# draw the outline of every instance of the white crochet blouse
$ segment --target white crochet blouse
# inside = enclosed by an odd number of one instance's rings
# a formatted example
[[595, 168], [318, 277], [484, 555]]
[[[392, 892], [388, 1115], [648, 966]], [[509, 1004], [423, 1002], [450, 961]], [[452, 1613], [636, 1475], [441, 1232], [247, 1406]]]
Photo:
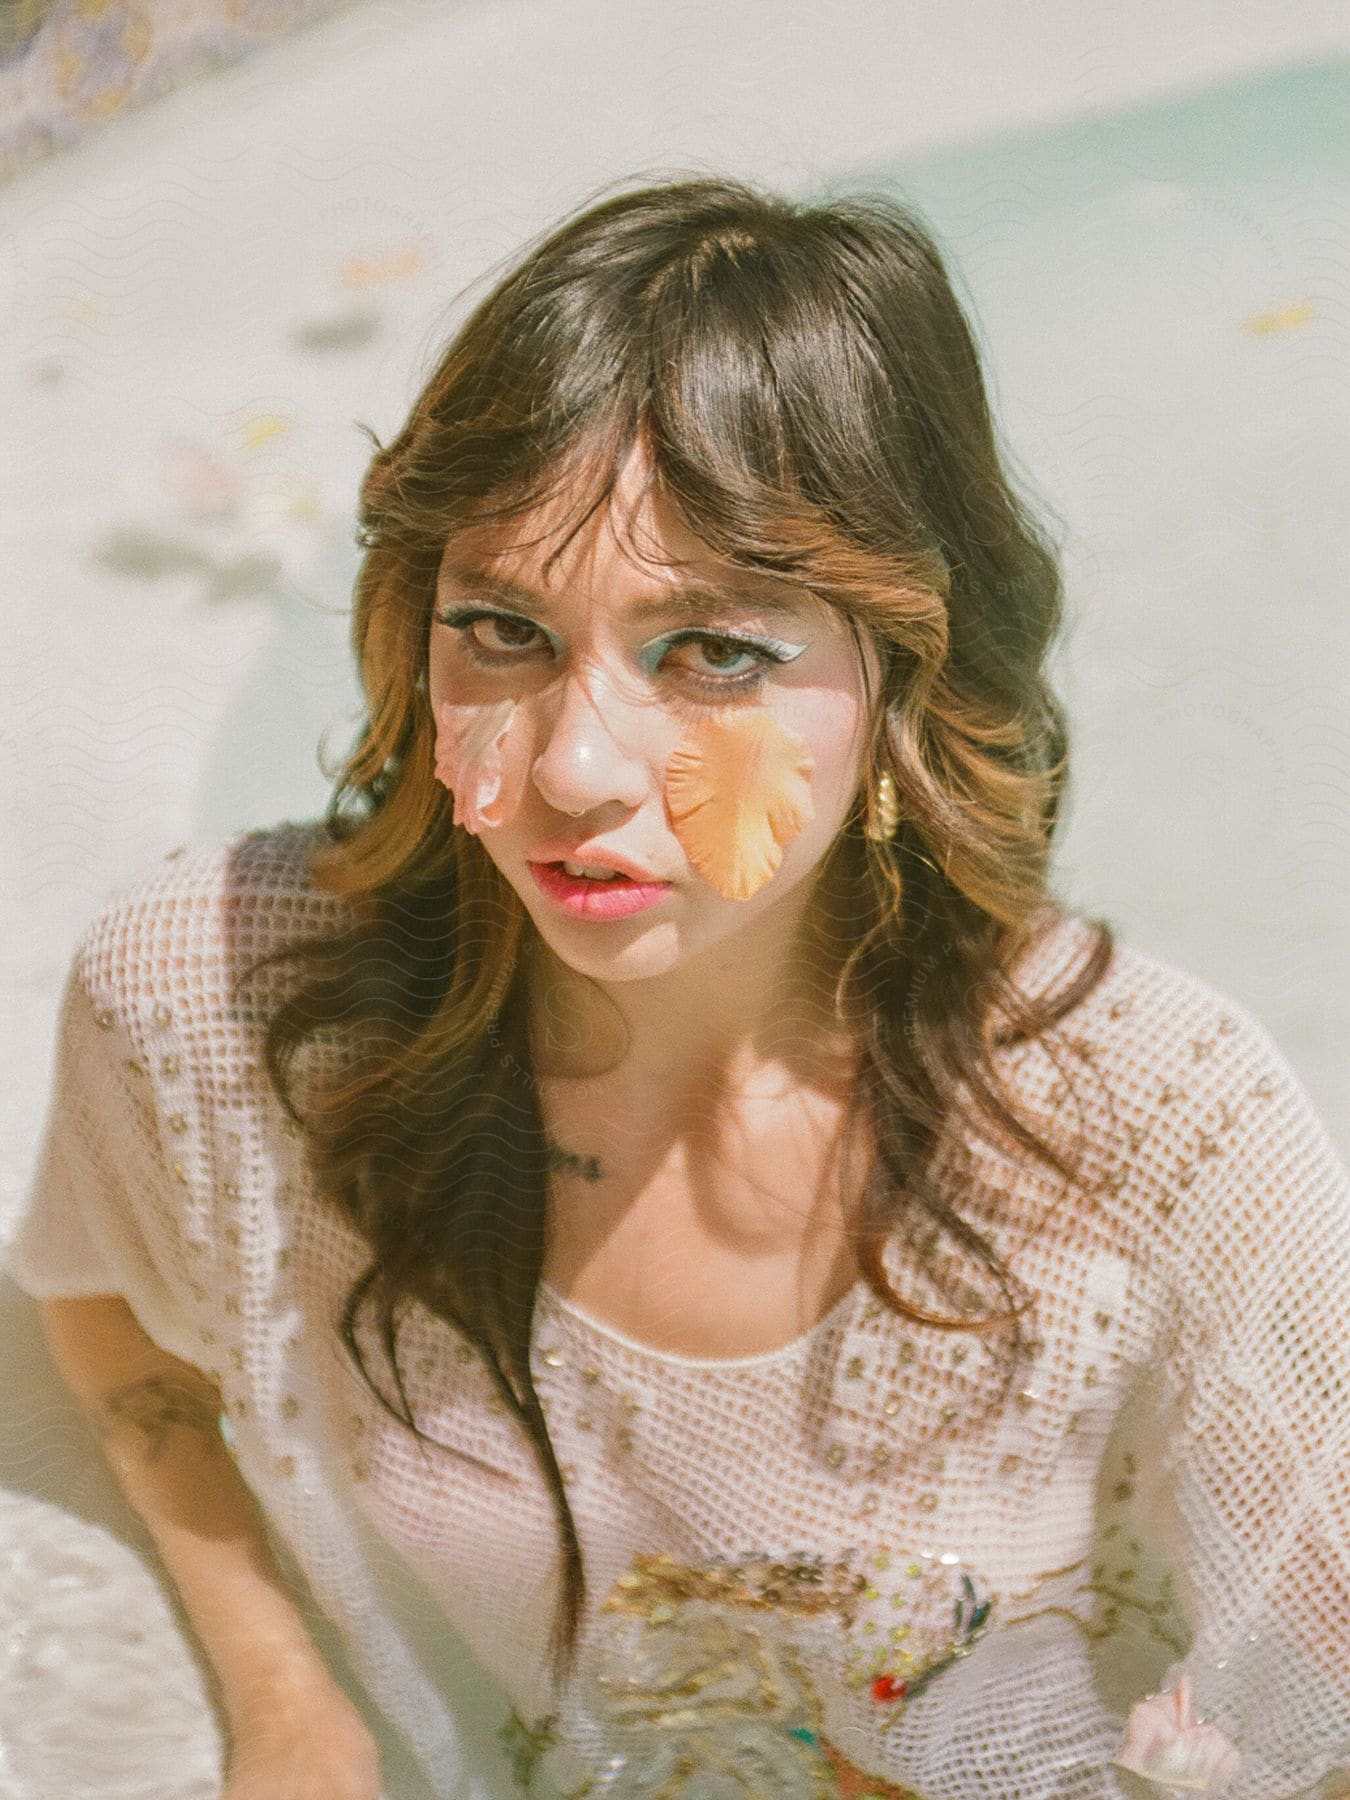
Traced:
[[[579, 1529], [591, 1592], [577, 1677], [553, 1705], [544, 1650], [560, 1568], [554, 1512], [527, 1441], [501, 1407], [476, 1354], [452, 1328], [415, 1306], [399, 1351], [419, 1424], [447, 1448], [421, 1447], [370, 1395], [339, 1344], [334, 1323], [365, 1246], [317, 1195], [258, 1058], [271, 977], [245, 1010], [228, 998], [241, 967], [280, 942], [343, 921], [344, 905], [306, 882], [316, 822], [281, 825], [169, 858], [117, 892], [82, 936], [63, 999], [50, 1115], [7, 1269], [32, 1295], [120, 1293], [157, 1343], [219, 1381], [237, 1462], [380, 1711], [404, 1734], [433, 1795], [722, 1797], [915, 1796], [920, 1800], [1073, 1800], [1168, 1791], [1117, 1763], [1159, 1754], [1186, 1729], [1202, 1779], [1217, 1740], [1241, 1757], [1229, 1800], [1350, 1794], [1350, 1180], [1304, 1090], [1267, 1030], [1238, 1004], [1191, 975], [1125, 945], [1099, 986], [1045, 1044], [1000, 1051], [1041, 1121], [1081, 1104], [1090, 1195], [1065, 1202], [1057, 1177], [982, 1139], [971, 1146], [982, 1179], [957, 1202], [1037, 1295], [1029, 1359], [1004, 1405], [988, 1410], [996, 1357], [978, 1336], [918, 1326], [882, 1308], [861, 1283], [804, 1337], [770, 1354], [707, 1361], [644, 1348], [543, 1288], [536, 1311], [532, 1362]], [[437, 1638], [466, 1645], [509, 1698], [492, 1785], [471, 1769]], [[1056, 984], [1085, 948], [1085, 923], [1068, 916], [1018, 970], [1025, 988]], [[1149, 1751], [1148, 1722], [1184, 1676], [1193, 1713], [1170, 1699]], [[900, 1291], [926, 1302], [893, 1246], [887, 1255]], [[387, 1392], [389, 1367], [368, 1325], [361, 1343]]]

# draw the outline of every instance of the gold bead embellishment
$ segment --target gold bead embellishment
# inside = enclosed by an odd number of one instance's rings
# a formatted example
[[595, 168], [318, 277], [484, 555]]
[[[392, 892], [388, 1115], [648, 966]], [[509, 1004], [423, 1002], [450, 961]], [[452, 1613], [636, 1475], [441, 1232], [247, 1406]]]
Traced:
[[883, 1411], [886, 1416], [894, 1416], [901, 1410], [902, 1398], [897, 1392], [889, 1393], [883, 1406]]
[[942, 1407], [941, 1416], [945, 1423], [952, 1423], [961, 1416], [961, 1408], [954, 1404], [949, 1404]]
[[180, 1058], [176, 1055], [171, 1054], [164, 1056], [161, 1060], [161, 1070], [164, 1075], [171, 1077], [176, 1076], [180, 1070]]
[[552, 1367], [562, 1366], [564, 1362], [564, 1357], [556, 1348], [551, 1348], [542, 1352], [542, 1359], [545, 1364]]
[[1105, 1311], [1098, 1309], [1094, 1315], [1094, 1320], [1099, 1330], [1105, 1331], [1110, 1327], [1113, 1321], [1111, 1315]]
[[1096, 1366], [1089, 1366], [1084, 1370], [1083, 1381], [1085, 1386], [1095, 1386], [1099, 1380], [1099, 1372]]
[[845, 1446], [838, 1444], [831, 1444], [826, 1453], [826, 1460], [832, 1468], [838, 1468], [845, 1460], [847, 1453]]
[[228, 1199], [233, 1200], [238, 1200], [241, 1196], [241, 1191], [238, 1183], [231, 1181], [224, 1184], [223, 1192]]
[[1004, 1456], [1000, 1464], [1000, 1472], [1005, 1475], [1015, 1473], [1022, 1467], [1022, 1459], [1019, 1455], [1010, 1453]]
[[858, 1355], [853, 1355], [846, 1366], [845, 1373], [846, 1378], [853, 1379], [861, 1378], [864, 1372], [863, 1359]]
[[94, 1014], [97, 1025], [104, 1030], [111, 1029], [116, 1023], [115, 1015], [110, 1009], [100, 1009]]
[[154, 1009], [153, 1016], [154, 1023], [162, 1027], [169, 1025], [172, 1021], [172, 1013], [169, 1007], [163, 1003], [158, 1003]]
[[148, 1075], [149, 1070], [146, 1064], [138, 1058], [124, 1059], [123, 1067], [131, 1073], [143, 1076]]
[[591, 1366], [582, 1370], [582, 1380], [588, 1386], [595, 1386], [600, 1381], [600, 1369]]
[[873, 1468], [880, 1470], [889, 1464], [892, 1452], [888, 1446], [878, 1444], [870, 1453], [869, 1460]]
[[1031, 1389], [1023, 1389], [1016, 1395], [1016, 1401], [1021, 1410], [1027, 1410], [1043, 1397], [1036, 1391]]
[[181, 1183], [186, 1185], [190, 1181], [184, 1165], [180, 1162], [175, 1162], [172, 1166], [173, 1172], [177, 1180]]
[[939, 1504], [939, 1496], [933, 1492], [919, 1495], [918, 1502], [919, 1507], [926, 1511], [935, 1511]]
[[887, 842], [893, 838], [900, 822], [899, 798], [894, 778], [889, 770], [882, 770], [877, 777], [875, 797], [869, 797], [868, 815], [865, 827], [865, 836], [872, 842]]

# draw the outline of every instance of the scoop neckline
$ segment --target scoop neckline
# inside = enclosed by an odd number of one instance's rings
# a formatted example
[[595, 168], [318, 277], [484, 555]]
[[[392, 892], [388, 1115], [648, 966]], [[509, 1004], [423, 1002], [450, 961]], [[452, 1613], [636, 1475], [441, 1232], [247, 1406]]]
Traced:
[[650, 1362], [699, 1370], [736, 1370], [753, 1368], [788, 1360], [810, 1347], [842, 1317], [868, 1282], [861, 1275], [815, 1324], [786, 1344], [767, 1351], [736, 1357], [699, 1357], [663, 1350], [635, 1339], [611, 1325], [596, 1318], [558, 1291], [543, 1277], [539, 1277], [538, 1290], [553, 1306], [592, 1334], [616, 1343]]

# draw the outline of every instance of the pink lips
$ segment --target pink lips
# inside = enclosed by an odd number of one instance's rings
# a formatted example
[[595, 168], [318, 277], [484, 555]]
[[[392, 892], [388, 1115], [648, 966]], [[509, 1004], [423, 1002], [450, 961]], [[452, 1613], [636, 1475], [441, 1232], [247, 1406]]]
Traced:
[[641, 911], [658, 902], [670, 890], [671, 884], [666, 882], [636, 881], [624, 875], [605, 880], [568, 876], [558, 861], [531, 861], [529, 866], [544, 895], [574, 917], [602, 920], [613, 920]]

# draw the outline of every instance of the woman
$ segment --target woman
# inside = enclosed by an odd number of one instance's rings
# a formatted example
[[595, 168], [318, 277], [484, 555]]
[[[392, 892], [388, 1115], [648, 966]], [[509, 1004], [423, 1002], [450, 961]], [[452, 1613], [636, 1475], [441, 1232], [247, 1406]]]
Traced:
[[[49, 1133], [10, 1269], [45, 1305], [54, 1350], [152, 1528], [219, 1679], [233, 1739], [229, 1799], [378, 1792], [371, 1740], [308, 1637], [303, 1585], [439, 1794], [461, 1793], [467, 1763], [435, 1633], [447, 1621], [508, 1695], [511, 1790], [554, 1795], [1092, 1796], [1226, 1785], [1234, 1800], [1318, 1792], [1350, 1758], [1350, 1182], [1307, 1098], [1267, 1031], [1235, 1002], [1052, 899], [1047, 866], [1066, 776], [1066, 727], [1044, 669], [1062, 614], [1058, 566], [1002, 471], [972, 340], [930, 235], [906, 208], [866, 197], [807, 206], [711, 178], [624, 192], [580, 212], [531, 249], [472, 313], [364, 486], [354, 637], [370, 715], [323, 822], [256, 832], [150, 872], [94, 921], [71, 970]], [[212, 1437], [222, 1405], [238, 1469]]]

